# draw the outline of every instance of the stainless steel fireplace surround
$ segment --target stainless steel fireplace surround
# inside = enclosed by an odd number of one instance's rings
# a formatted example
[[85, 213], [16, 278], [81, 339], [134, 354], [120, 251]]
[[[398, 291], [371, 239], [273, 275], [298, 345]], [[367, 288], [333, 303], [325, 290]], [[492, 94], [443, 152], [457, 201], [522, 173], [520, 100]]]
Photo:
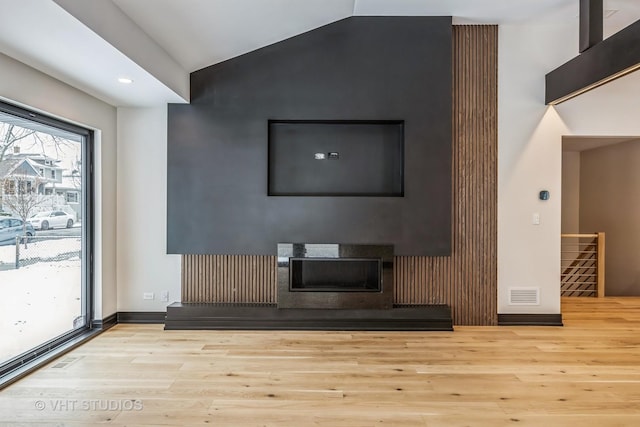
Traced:
[[390, 309], [393, 305], [393, 262], [394, 252], [393, 245], [320, 244], [296, 243], [278, 243], [278, 267], [277, 271], [278, 285], [277, 308], [340, 309]]

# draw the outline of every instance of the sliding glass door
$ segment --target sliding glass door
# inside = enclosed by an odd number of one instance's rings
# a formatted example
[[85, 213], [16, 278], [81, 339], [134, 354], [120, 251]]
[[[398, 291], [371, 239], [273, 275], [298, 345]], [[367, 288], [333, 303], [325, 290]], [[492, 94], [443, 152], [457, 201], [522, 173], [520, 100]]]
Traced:
[[10, 371], [89, 328], [91, 315], [91, 243], [92, 219], [91, 186], [92, 132], [86, 129], [10, 105], [0, 102], [0, 375]]

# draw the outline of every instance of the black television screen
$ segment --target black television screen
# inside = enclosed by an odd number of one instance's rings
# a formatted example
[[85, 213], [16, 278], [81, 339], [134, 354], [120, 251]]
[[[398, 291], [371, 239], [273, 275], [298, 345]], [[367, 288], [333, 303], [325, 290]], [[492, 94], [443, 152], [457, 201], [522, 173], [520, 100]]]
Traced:
[[402, 197], [404, 193], [403, 175], [404, 157], [404, 121], [325, 121], [269, 120], [269, 136], [268, 195], [273, 196], [369, 196]]

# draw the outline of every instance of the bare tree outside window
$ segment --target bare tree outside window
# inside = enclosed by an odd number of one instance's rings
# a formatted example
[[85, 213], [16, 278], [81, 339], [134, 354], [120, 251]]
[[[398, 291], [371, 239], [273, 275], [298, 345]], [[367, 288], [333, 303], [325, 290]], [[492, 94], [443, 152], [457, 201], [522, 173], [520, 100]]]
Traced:
[[[36, 209], [43, 204], [45, 199], [36, 190], [40, 184], [44, 182], [41, 178], [37, 177], [24, 175], [25, 176], [14, 176], [11, 180], [15, 183], [12, 187], [13, 191], [8, 194], [5, 194], [3, 203], [19, 216], [24, 221], [23, 230], [26, 235], [26, 220], [34, 214]], [[7, 187], [5, 182], [5, 189]]]
[[4, 159], [6, 155], [12, 151], [17, 142], [36, 134], [35, 130], [28, 129], [12, 124], [0, 122], [0, 162]]
[[61, 137], [26, 128], [10, 123], [5, 123], [0, 120], [0, 162], [2, 162], [8, 154], [13, 153], [19, 143], [24, 145], [20, 149], [28, 151], [39, 151], [52, 157], [59, 158], [65, 151], [65, 149], [72, 147], [71, 142]]
[[[44, 194], [46, 184], [54, 181], [59, 182], [58, 172], [55, 167], [59, 160], [76, 154], [78, 147], [76, 143], [61, 137], [32, 129], [26, 128], [10, 122], [3, 122], [0, 115], [0, 172], [9, 172], [2, 168], [4, 162], [7, 170], [7, 162], [25, 155], [31, 156], [37, 153], [42, 155], [44, 163], [52, 167], [42, 167], [32, 163], [41, 176], [36, 179], [23, 180], [21, 188], [15, 176], [4, 176], [0, 173], [0, 211], [14, 210], [6, 200], [9, 194], [13, 192], [17, 194]], [[52, 189], [51, 194], [57, 194]]]

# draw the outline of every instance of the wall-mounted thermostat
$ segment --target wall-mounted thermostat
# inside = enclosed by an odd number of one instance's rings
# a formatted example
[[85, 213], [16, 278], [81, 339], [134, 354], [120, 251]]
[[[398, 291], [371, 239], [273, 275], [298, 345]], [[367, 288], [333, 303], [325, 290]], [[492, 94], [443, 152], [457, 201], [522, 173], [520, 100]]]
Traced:
[[542, 200], [549, 200], [550, 195], [548, 190], [541, 190], [539, 194], [539, 199]]

